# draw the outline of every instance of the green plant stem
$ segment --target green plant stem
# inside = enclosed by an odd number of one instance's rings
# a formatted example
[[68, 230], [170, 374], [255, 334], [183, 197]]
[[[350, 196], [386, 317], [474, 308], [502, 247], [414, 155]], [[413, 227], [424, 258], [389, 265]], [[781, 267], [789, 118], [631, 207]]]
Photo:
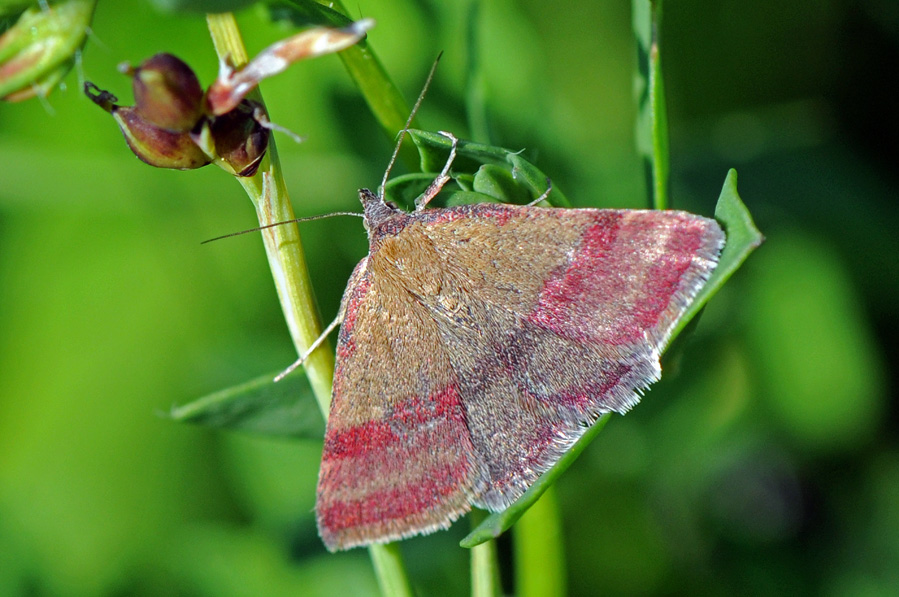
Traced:
[[[366, 38], [353, 46], [339, 53], [340, 58], [382, 129], [389, 139], [395, 140], [397, 135], [404, 127], [411, 109], [374, 52], [369, 46]], [[400, 159], [413, 171], [419, 169], [418, 154], [410, 144], [405, 144], [400, 151]], [[341, 0], [332, 0], [326, 5], [343, 14], [349, 16], [348, 12]], [[410, 127], [417, 128], [417, 121], [413, 120]]]
[[[490, 540], [473, 547], [470, 553], [471, 577], [471, 597], [495, 597], [501, 595], [501, 587], [496, 546], [495, 541]], [[471, 526], [475, 527], [487, 516], [483, 510], [473, 509], [469, 515]]]
[[369, 546], [369, 552], [382, 594], [386, 597], [412, 597], [414, 594], [408, 579], [398, 543], [376, 544]]
[[667, 113], [661, 64], [660, 33], [662, 14], [662, 0], [632, 0], [633, 26], [638, 48], [638, 79], [636, 88], [638, 101], [637, 145], [647, 167], [648, 188], [651, 194], [650, 203], [654, 209], [668, 209], [669, 148], [667, 124]]
[[515, 585], [517, 597], [561, 597], [566, 595], [566, 573], [561, 520], [554, 487], [549, 487], [540, 498], [519, 520], [513, 530], [513, 542], [515, 557]]
[[482, 53], [479, 44], [478, 26], [482, 21], [481, 17], [483, 3], [478, 0], [470, 1], [467, 10], [466, 38], [467, 60], [466, 70], [468, 77], [464, 99], [469, 128], [470, 138], [484, 144], [491, 144], [492, 139], [487, 112], [486, 101], [487, 92], [486, 77], [482, 63]]
[[[317, 307], [307, 269], [297, 224], [286, 224], [261, 231], [271, 270], [287, 324], [298, 354], [302, 354], [321, 333], [321, 326]], [[282, 174], [274, 141], [272, 138], [266, 155], [255, 176], [238, 178], [254, 205], [261, 226], [293, 219], [294, 215]], [[412, 592], [398, 546], [394, 545], [372, 545], [369, 549], [378, 581], [384, 595], [411, 596]], [[249, 59], [232, 13], [208, 14], [207, 22], [216, 51], [220, 59], [229, 59], [234, 66], [245, 64]], [[323, 414], [327, 418], [329, 408], [334, 365], [333, 353], [327, 341], [304, 362], [305, 370]], [[253, 97], [261, 102], [261, 95]]]
[[[297, 225], [293, 223], [266, 229], [261, 232], [268, 260], [288, 329], [298, 354], [302, 354], [319, 337], [322, 328]], [[284, 181], [275, 143], [272, 137], [262, 163], [255, 176], [238, 178], [254, 205], [260, 226], [286, 221], [295, 218]], [[207, 21], [216, 51], [220, 59], [228, 58], [234, 67], [245, 64], [248, 59], [236, 22], [231, 13], [209, 14]], [[306, 373], [322, 412], [327, 416], [330, 400], [334, 363], [333, 354], [327, 341], [304, 362]], [[262, 100], [258, 94], [255, 99]]]

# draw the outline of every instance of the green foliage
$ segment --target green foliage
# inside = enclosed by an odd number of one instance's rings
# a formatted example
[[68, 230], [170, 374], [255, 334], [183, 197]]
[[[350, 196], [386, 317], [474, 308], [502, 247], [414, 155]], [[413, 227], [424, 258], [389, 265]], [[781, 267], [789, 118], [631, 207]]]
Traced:
[[[896, 251], [891, 148], [879, 148], [854, 118], [869, 114], [883, 135], [895, 134], [882, 93], [886, 58], [897, 48], [887, 9], [874, 2], [862, 10], [824, 2], [813, 12], [767, 0], [760, 3], [668, 2], [662, 34], [671, 152], [668, 193], [670, 206], [709, 215], [725, 171], [739, 169], [741, 193], [768, 240], [706, 306], [698, 326], [665, 355], [663, 378], [628, 417], [615, 418], [554, 485], [564, 539], [568, 594], [790, 594], [797, 587], [828, 595], [890, 593], [899, 581], [899, 453], [895, 441]], [[158, 413], [287, 365], [296, 358], [260, 244], [253, 234], [200, 247], [201, 240], [256, 225], [256, 214], [231, 179], [209, 168], [188, 173], [149, 169], [130, 154], [114, 124], [81, 96], [75, 68], [47, 101], [0, 105], [0, 595], [78, 595], [379, 594], [376, 576], [364, 550], [328, 556], [317, 539], [312, 513], [320, 448], [314, 444], [174, 424]], [[418, 127], [517, 151], [540, 172], [532, 187], [539, 196], [547, 177], [576, 206], [647, 207], [644, 165], [632, 132], [639, 115], [632, 88], [639, 56], [626, 3], [483, 2], [476, 12], [463, 3], [371, 0], [351, 7], [352, 14], [377, 19], [367, 46], [407, 99], [415, 97], [436, 54], [445, 51]], [[307, 138], [301, 146], [275, 135], [297, 216], [359, 209], [355, 189], [378, 185], [394, 142], [388, 119], [374, 117], [337, 58], [327, 57], [294, 67], [262, 85], [271, 119]], [[99, 2], [83, 56], [84, 75], [130, 103], [130, 83], [115, 67], [167, 50], [188, 61], [207, 86], [219, 68], [200, 15], [161, 16], [149, 2]], [[357, 219], [304, 223], [301, 236], [323, 321], [332, 318], [352, 267], [365, 253], [365, 234]], [[396, 545], [420, 594], [468, 595], [467, 552], [457, 547], [469, 529], [460, 521], [450, 531]], [[516, 199], [506, 166], [473, 161], [460, 174], [457, 192]], [[202, 414], [267, 433], [295, 419], [243, 407], [237, 392]], [[238, 15], [251, 55], [295, 30], [267, 10], [249, 9]], [[422, 187], [414, 143], [390, 187]], [[514, 558], [538, 552], [514, 539]], [[298, 407], [282, 395], [270, 397], [280, 410]], [[500, 542], [499, 565], [509, 569], [508, 552]], [[528, 569], [559, 565], [537, 558]], [[470, 129], [466, 110], [481, 108]], [[404, 122], [407, 102], [392, 117]]]
[[763, 243], [764, 239], [757, 229], [748, 210], [741, 200], [737, 190], [737, 173], [732, 168], [728, 173], [715, 209], [715, 217], [721, 224], [727, 236], [726, 244], [719, 259], [719, 263], [708, 282], [700, 291], [672, 331], [672, 339], [676, 337], [690, 322], [695, 315], [703, 308], [711, 297], [721, 289], [724, 284], [737, 270], [751, 253]]
[[[550, 178], [515, 151], [468, 141], [460, 141], [457, 150], [457, 164], [453, 172], [469, 173], [470, 188], [491, 200], [523, 204], [530, 202], [545, 193]], [[412, 129], [409, 134], [419, 149], [422, 172], [439, 172], [448, 157], [451, 142], [445, 135]], [[550, 205], [561, 207], [570, 205], [564, 194], [554, 187], [546, 199]], [[460, 182], [464, 182], [467, 178], [463, 177]], [[490, 165], [501, 166], [496, 168]]]
[[277, 383], [273, 380], [279, 372], [275, 372], [214, 393], [183, 406], [173, 408], [168, 415], [177, 421], [255, 433], [268, 436], [321, 440], [324, 434], [324, 422], [305, 375], [299, 374], [290, 375]]

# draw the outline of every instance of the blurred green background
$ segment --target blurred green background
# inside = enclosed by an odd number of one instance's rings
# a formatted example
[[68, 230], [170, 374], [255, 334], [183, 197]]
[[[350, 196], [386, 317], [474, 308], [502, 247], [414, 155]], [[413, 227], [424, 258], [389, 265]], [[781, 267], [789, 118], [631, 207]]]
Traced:
[[[728, 167], [738, 168], [740, 193], [768, 240], [708, 306], [695, 332], [666, 357], [664, 378], [626, 418], [615, 418], [559, 484], [571, 594], [758, 594], [889, 595], [899, 587], [899, 470], [895, 365], [899, 334], [899, 223], [895, 206], [899, 124], [891, 82], [899, 62], [899, 5], [889, 0], [799, 2], [679, 0], [665, 3], [663, 54], [671, 127], [673, 206], [710, 215]], [[320, 445], [286, 442], [178, 425], [159, 416], [172, 406], [285, 366], [295, 359], [258, 237], [249, 235], [200, 247], [201, 240], [255, 225], [252, 206], [233, 179], [214, 167], [185, 173], [149, 168], [131, 155], [112, 120], [81, 94], [76, 72], [44, 103], [0, 104], [0, 595], [291, 595], [373, 594], [378, 590], [364, 549], [328, 556], [317, 537], [312, 512]], [[579, 206], [645, 207], [644, 177], [633, 139], [635, 50], [628, 3], [590, 0], [566, 3], [484, 0], [476, 17], [479, 79], [496, 145], [522, 149]], [[382, 134], [335, 56], [298, 64], [262, 87], [273, 120], [308, 138], [301, 146], [276, 136], [297, 215], [357, 209], [356, 189], [379, 183], [393, 143]], [[437, 52], [446, 52], [421, 114], [422, 127], [467, 136], [468, 2], [357, 0], [349, 9], [378, 21], [368, 40], [408, 99], [414, 99]], [[218, 69], [201, 14], [162, 14], [150, 3], [100, 1], [80, 68], [88, 79], [130, 103], [130, 84], [114, 67], [164, 50], [182, 57], [208, 85]], [[368, 246], [357, 218], [305, 223], [302, 230], [323, 319], [334, 317], [347, 276]], [[467, 552], [456, 545], [469, 526], [462, 520], [449, 531], [402, 544], [413, 581], [424, 594], [467, 594]], [[237, 14], [251, 55], [290, 32], [256, 6]]]

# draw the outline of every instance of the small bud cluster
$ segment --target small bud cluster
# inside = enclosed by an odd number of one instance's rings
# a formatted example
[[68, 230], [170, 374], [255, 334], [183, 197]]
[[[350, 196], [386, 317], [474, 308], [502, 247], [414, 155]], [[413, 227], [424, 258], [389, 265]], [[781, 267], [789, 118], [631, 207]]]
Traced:
[[135, 101], [135, 106], [118, 106], [116, 97], [90, 83], [85, 83], [85, 92], [92, 101], [113, 115], [130, 147], [137, 157], [148, 164], [156, 167], [186, 170], [202, 167], [217, 159], [222, 167], [236, 175], [248, 176], [254, 173], [267, 148], [268, 132], [253, 119], [258, 104], [245, 99], [228, 113], [216, 117], [207, 115], [205, 107], [205, 94], [194, 71], [180, 59], [170, 54], [160, 53], [146, 60], [137, 68], [122, 64], [120, 70], [131, 76]]
[[271, 130], [277, 127], [270, 122], [262, 104], [246, 97], [262, 79], [281, 72], [290, 64], [298, 60], [344, 49], [360, 40], [373, 23], [369, 20], [362, 20], [340, 29], [316, 27], [270, 46], [242, 68], [236, 69], [223, 62], [217, 79], [205, 93], [194, 71], [179, 58], [167, 53], [156, 54], [135, 68], [126, 64], [119, 67], [122, 72], [132, 77], [135, 106], [120, 106], [115, 96], [88, 81], [83, 88], [89, 99], [114, 116], [130, 148], [142, 161], [156, 167], [186, 170], [198, 168], [213, 162], [235, 176], [252, 176], [257, 170], [268, 147]]

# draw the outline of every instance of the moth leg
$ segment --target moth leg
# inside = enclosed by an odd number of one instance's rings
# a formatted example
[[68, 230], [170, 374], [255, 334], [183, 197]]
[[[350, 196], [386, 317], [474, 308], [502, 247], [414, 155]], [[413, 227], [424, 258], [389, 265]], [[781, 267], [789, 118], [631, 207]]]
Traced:
[[420, 211], [424, 209], [429, 202], [440, 192], [445, 184], [450, 180], [449, 171], [452, 164], [456, 156], [456, 151], [458, 143], [458, 139], [453, 134], [443, 131], [439, 131], [440, 134], [450, 139], [452, 143], [448, 159], [441, 172], [427, 188], [423, 194], [416, 199], [416, 211]]
[[326, 339], [331, 332], [342, 323], [343, 317], [342, 311], [325, 329], [320, 335], [295, 362], [275, 377], [273, 381], [278, 382], [304, 363], [308, 358]]
[[528, 207], [532, 207], [537, 205], [548, 198], [549, 195], [552, 190], [552, 185], [551, 181], [548, 177], [546, 180], [547, 186], [546, 190], [537, 198], [524, 206]]

